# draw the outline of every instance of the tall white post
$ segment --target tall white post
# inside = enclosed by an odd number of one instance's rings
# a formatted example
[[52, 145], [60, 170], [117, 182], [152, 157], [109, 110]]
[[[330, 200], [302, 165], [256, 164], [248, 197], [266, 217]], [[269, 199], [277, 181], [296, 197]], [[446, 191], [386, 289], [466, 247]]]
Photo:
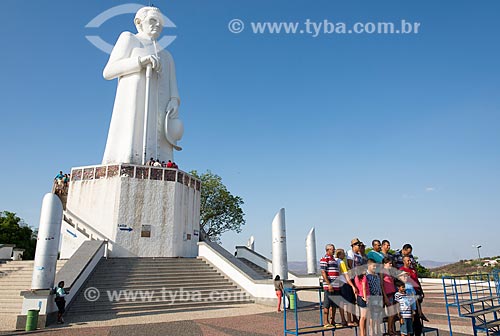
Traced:
[[49, 289], [53, 287], [55, 278], [61, 227], [63, 212], [63, 207], [59, 197], [52, 193], [47, 193], [44, 197], [42, 203], [39, 227], [32, 280], [31, 289]]
[[315, 233], [315, 229], [313, 226], [309, 232], [306, 239], [306, 251], [307, 273], [310, 274], [316, 274], [317, 272], [317, 265], [316, 244]]
[[288, 267], [287, 258], [286, 237], [285, 213], [285, 209], [281, 208], [274, 218], [272, 224], [272, 261], [273, 277], [279, 275], [281, 279], [285, 280], [288, 279]]
[[253, 252], [254, 248], [254, 242], [255, 240], [253, 234], [249, 239], [247, 243], [246, 247], [252, 250]]

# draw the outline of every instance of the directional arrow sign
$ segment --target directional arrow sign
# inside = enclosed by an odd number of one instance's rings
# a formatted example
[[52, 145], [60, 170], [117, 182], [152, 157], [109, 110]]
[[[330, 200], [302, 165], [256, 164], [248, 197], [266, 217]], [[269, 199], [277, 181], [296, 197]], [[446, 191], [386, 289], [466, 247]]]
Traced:
[[66, 232], [75, 238], [77, 237], [77, 235], [69, 230], [67, 229], [66, 228]]
[[128, 227], [125, 228], [123, 227], [118, 228], [122, 231], [128, 231], [129, 232], [133, 230], [132, 228]]

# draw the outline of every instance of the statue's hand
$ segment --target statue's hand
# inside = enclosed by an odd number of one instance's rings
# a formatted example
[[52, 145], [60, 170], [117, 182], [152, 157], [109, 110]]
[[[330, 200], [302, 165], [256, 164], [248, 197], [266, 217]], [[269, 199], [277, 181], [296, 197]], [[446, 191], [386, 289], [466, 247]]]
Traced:
[[159, 57], [155, 55], [150, 55], [146, 56], [140, 57], [140, 62], [142, 67], [146, 67], [149, 63], [150, 64], [152, 65], [152, 69], [158, 72], [162, 71], [161, 70], [161, 63]]
[[172, 111], [169, 116], [169, 118], [174, 119], [178, 118], [178, 112], [179, 104], [177, 99], [175, 98], [174, 98], [170, 100], [167, 106], [166, 112], [168, 113], [168, 112], [172, 110]]

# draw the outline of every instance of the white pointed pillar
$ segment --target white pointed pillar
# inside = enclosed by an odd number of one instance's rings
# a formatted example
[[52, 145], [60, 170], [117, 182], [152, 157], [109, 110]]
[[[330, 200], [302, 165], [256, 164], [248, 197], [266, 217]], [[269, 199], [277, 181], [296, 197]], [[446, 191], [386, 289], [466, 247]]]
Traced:
[[249, 239], [247, 243], [247, 248], [248, 248], [253, 251], [254, 249], [254, 242], [255, 240], [253, 234]]
[[275, 216], [272, 223], [272, 262], [273, 278], [278, 274], [282, 280], [288, 279], [288, 266], [287, 259], [286, 236], [285, 213], [285, 209], [281, 208], [279, 212]]
[[316, 274], [317, 272], [317, 265], [316, 244], [315, 233], [315, 229], [313, 226], [309, 232], [306, 239], [306, 251], [307, 273], [310, 274]]
[[55, 278], [59, 244], [60, 234], [63, 212], [63, 207], [59, 197], [52, 193], [47, 193], [44, 197], [42, 203], [37, 243], [35, 254], [34, 265], [32, 280], [31, 289], [48, 289], [53, 288]]

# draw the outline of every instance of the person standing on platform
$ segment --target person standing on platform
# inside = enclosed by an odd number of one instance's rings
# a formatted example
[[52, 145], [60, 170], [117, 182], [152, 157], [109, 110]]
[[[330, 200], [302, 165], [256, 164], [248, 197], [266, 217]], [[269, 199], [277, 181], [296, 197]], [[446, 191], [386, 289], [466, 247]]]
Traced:
[[[339, 266], [337, 261], [334, 256], [335, 248], [334, 244], [327, 244], [325, 247], [326, 253], [324, 257], [320, 259], [320, 266], [323, 283], [324, 294], [323, 309], [325, 328], [330, 328], [334, 327], [335, 319], [335, 314], [337, 305], [334, 301], [334, 296], [340, 296], [340, 284], [336, 281], [340, 274]], [[332, 317], [328, 316], [332, 307]]]
[[401, 336], [408, 336], [413, 333], [413, 325], [412, 318], [415, 312], [415, 308], [413, 300], [407, 293], [405, 283], [398, 281], [396, 285], [398, 289], [394, 296], [394, 300], [399, 304], [399, 312], [400, 328]]

